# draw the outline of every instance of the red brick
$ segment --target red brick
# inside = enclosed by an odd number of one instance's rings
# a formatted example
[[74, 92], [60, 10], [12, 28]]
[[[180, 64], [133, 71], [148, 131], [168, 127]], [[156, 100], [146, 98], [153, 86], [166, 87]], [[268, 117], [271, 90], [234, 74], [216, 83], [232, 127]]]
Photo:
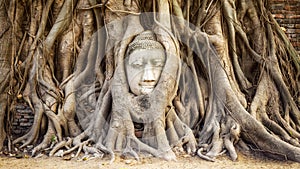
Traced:
[[19, 124], [14, 122], [12, 124], [13, 126], [17, 126]]
[[286, 0], [270, 0], [270, 3], [273, 4], [279, 3], [286, 2]]
[[281, 4], [273, 4], [271, 7], [272, 10], [280, 10], [280, 11], [284, 9], [285, 7], [284, 3], [279, 3]]
[[28, 127], [32, 125], [33, 124], [27, 123], [20, 123], [20, 126], [24, 127]]
[[294, 5], [286, 4], [284, 8], [286, 10], [291, 11], [295, 11], [299, 10], [300, 5], [299, 7], [299, 5]]
[[300, 47], [300, 42], [299, 41], [297, 42], [291, 42], [294, 47]]
[[[279, 25], [287, 29], [288, 28], [296, 28], [296, 24], [283, 24]], [[300, 26], [300, 25], [299, 24], [299, 26]]]
[[29, 119], [34, 118], [34, 116], [26, 115], [25, 114], [24, 118]]
[[300, 18], [298, 19], [283, 19], [275, 18], [279, 24], [295, 24], [300, 23]]
[[21, 115], [15, 115], [14, 118], [16, 119], [20, 119], [21, 117]]
[[287, 34], [287, 37], [292, 41], [298, 41], [297, 38], [297, 34]]
[[291, 19], [299, 19], [300, 17], [300, 15], [286, 15], [286, 18]]
[[295, 11], [281, 10], [272, 10], [270, 11], [274, 14], [291, 14], [289, 15], [297, 14], [295, 15], [300, 14], [300, 10]]
[[23, 118], [23, 119], [18, 120], [21, 122], [28, 122], [28, 119]]
[[286, 17], [282, 14], [273, 14], [273, 17], [277, 19], [282, 19]]
[[286, 29], [286, 33], [291, 34], [300, 34], [300, 29]]
[[22, 133], [21, 132], [21, 130], [13, 130], [13, 133], [18, 134]]

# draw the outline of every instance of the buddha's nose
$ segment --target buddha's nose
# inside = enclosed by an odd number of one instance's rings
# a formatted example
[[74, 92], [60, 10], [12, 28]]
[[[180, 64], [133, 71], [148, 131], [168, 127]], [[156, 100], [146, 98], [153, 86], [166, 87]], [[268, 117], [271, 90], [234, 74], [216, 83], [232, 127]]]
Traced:
[[145, 67], [142, 81], [145, 82], [155, 82], [155, 77], [153, 67], [150, 65], [146, 65]]

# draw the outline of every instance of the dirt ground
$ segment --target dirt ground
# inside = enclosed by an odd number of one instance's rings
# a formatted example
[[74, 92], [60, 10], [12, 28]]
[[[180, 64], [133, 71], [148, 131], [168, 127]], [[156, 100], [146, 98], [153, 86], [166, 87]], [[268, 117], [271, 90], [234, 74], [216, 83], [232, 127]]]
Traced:
[[119, 157], [117, 157], [114, 163], [109, 165], [109, 159], [92, 159], [84, 160], [70, 159], [66, 159], [55, 157], [51, 157], [43, 156], [39, 158], [33, 158], [27, 157], [19, 159], [15, 157], [9, 157], [2, 155], [0, 157], [0, 169], [31, 169], [35, 168], [52, 169], [61, 169], [65, 168], [72, 169], [88, 169], [101, 168], [124, 169], [137, 169], [141, 168], [154, 169], [158, 168], [165, 169], [188, 169], [203, 168], [238, 169], [242, 168], [245, 169], [249, 168], [254, 169], [283, 169], [287, 168], [292, 169], [300, 169], [300, 163], [297, 163], [289, 161], [279, 161], [270, 159], [263, 157], [246, 156], [240, 153], [238, 159], [236, 162], [231, 161], [227, 155], [219, 156], [215, 162], [210, 162], [203, 160], [198, 157], [182, 156], [177, 158], [177, 161], [165, 161], [160, 159], [147, 157], [148, 158], [142, 158], [139, 162], [135, 160], [131, 159], [126, 160]]

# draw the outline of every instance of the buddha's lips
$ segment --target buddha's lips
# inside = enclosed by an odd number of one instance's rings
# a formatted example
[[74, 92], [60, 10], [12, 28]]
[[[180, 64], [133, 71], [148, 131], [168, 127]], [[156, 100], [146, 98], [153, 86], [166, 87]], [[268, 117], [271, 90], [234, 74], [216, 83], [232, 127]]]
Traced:
[[141, 86], [141, 93], [143, 94], [147, 94], [152, 92], [155, 86]]
[[153, 81], [149, 82], [139, 82], [139, 86], [144, 87], [144, 86], [147, 87], [154, 87], [155, 86], [157, 82], [156, 81]]
[[154, 88], [156, 86], [154, 85], [139, 85], [143, 88]]

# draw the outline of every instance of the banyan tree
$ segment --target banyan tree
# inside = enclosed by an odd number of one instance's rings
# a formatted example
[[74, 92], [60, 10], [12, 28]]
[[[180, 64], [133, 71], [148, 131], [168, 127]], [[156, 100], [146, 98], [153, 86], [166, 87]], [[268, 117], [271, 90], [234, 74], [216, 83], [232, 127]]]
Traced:
[[[6, 147], [10, 150], [14, 147], [20, 150], [28, 149], [34, 157], [39, 152], [45, 152], [50, 156], [63, 156], [74, 152], [77, 157], [81, 152], [99, 156], [108, 155], [113, 160], [116, 153], [138, 158], [141, 153], [145, 153], [168, 160], [174, 160], [178, 152], [195, 154], [204, 159], [212, 161], [219, 155], [226, 152], [233, 160], [237, 159], [236, 146], [241, 147], [241, 151], [254, 150], [279, 159], [286, 159], [300, 162], [300, 133], [299, 90], [300, 60], [299, 56], [271, 14], [268, 0], [185, 0], [101, 0], [1, 0], [0, 5], [0, 66], [1, 93], [0, 108], [0, 148]], [[10, 132], [14, 106], [21, 101], [25, 101], [34, 114], [34, 122], [29, 132], [18, 138], [12, 137]]]

